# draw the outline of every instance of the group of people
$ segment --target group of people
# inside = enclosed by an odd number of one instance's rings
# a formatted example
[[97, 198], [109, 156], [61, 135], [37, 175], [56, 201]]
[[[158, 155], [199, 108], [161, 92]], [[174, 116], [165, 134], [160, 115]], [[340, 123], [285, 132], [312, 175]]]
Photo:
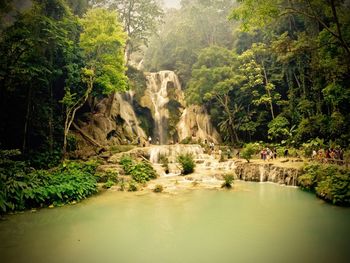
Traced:
[[342, 149], [338, 148], [334, 149], [335, 148], [330, 148], [325, 150], [321, 149], [317, 150], [319, 151], [313, 150], [312, 154], [312, 158], [315, 159], [322, 161], [326, 161], [330, 159], [337, 160], [344, 160], [344, 153]]
[[267, 147], [267, 148], [262, 149], [260, 153], [261, 159], [265, 161], [265, 160], [276, 159], [277, 157], [277, 150], [274, 148], [272, 151], [271, 149]]
[[[152, 143], [152, 138], [150, 135], [147, 140], [148, 142], [149, 147]], [[140, 137], [138, 137], [137, 142], [140, 147], [141, 145], [141, 141]], [[159, 144], [159, 140], [157, 136], [156, 140], [156, 144]], [[146, 145], [146, 141], [144, 141], [142, 145], [144, 148]]]

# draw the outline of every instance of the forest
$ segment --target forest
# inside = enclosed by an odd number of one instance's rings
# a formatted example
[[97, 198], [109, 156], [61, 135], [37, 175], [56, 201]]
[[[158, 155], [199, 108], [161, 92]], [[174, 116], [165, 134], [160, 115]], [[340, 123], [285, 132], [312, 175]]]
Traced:
[[[214, 126], [220, 134], [223, 144], [239, 148], [249, 142], [260, 142], [299, 148], [315, 145], [319, 147], [349, 149], [350, 138], [350, 1], [343, 0], [181, 0], [181, 8], [163, 8], [161, 0], [38, 0], [16, 1], [6, 0], [0, 3], [0, 118], [1, 122], [0, 136], [2, 188], [13, 174], [7, 171], [14, 165], [26, 175], [33, 169], [45, 169], [57, 167], [56, 174], [65, 173], [70, 169], [75, 172], [82, 168], [78, 166], [65, 166], [63, 161], [69, 158], [69, 152], [75, 149], [76, 139], [71, 133], [77, 120], [86, 113], [95, 111], [96, 102], [117, 93], [133, 90], [137, 93], [140, 88], [140, 73], [172, 70], [178, 74], [188, 105], [203, 105], [210, 114]], [[0, 207], [15, 208], [4, 201]], [[141, 71], [134, 66], [142, 62], [143, 66]]]

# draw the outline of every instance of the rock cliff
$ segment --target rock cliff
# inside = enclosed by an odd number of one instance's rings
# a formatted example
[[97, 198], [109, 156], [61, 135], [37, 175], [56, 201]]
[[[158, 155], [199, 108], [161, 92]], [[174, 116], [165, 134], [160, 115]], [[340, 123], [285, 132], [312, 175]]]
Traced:
[[235, 162], [235, 167], [234, 171], [237, 179], [248, 181], [263, 182], [271, 182], [275, 183], [288, 185], [295, 186], [297, 185], [297, 179], [301, 174], [301, 169], [279, 166], [272, 164], [249, 163], [243, 162]]
[[173, 71], [161, 71], [156, 73], [146, 73], [145, 75], [147, 82], [146, 87], [138, 91], [137, 101], [134, 97], [133, 91], [122, 93], [116, 93], [100, 101], [93, 106], [91, 110], [81, 114], [76, 122], [75, 131], [77, 135], [82, 135], [84, 139], [89, 138], [88, 142], [96, 142], [95, 145], [105, 146], [119, 144], [134, 143], [147, 141], [148, 136], [152, 136], [152, 143], [157, 144], [166, 144], [182, 141], [189, 138], [193, 141], [212, 141], [216, 143], [220, 142], [220, 136], [212, 125], [210, 117], [202, 106], [186, 106], [183, 92], [177, 76]]

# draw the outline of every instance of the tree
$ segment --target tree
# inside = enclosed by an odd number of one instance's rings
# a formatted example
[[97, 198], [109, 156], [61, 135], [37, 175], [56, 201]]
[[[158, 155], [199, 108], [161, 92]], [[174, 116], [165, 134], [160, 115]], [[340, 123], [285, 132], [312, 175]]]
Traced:
[[[350, 8], [346, 2], [332, 0], [328, 1], [312, 0], [305, 1], [299, 0], [279, 0], [275, 1], [269, 0], [263, 1], [239, 0], [240, 5], [232, 10], [230, 18], [241, 21], [242, 28], [250, 38], [245, 43], [243, 54], [249, 50], [256, 50], [254, 59], [267, 74], [267, 78], [263, 78], [266, 89], [265, 94], [259, 93], [254, 101], [257, 106], [261, 103], [270, 104], [270, 110], [272, 118], [280, 112], [289, 122], [291, 127], [295, 127], [296, 135], [291, 140], [298, 144], [318, 136], [326, 140], [335, 140], [344, 146], [348, 144], [349, 137], [345, 131], [350, 124], [346, 119], [350, 116], [346, 109], [349, 105], [349, 93], [350, 59], [349, 52], [350, 36], [347, 32], [350, 25], [350, 20], [348, 15]], [[269, 128], [276, 127], [283, 123], [271, 121]], [[264, 43], [265, 47], [261, 48], [259, 43]], [[270, 136], [275, 132], [270, 129]]]
[[125, 62], [128, 63], [130, 56], [130, 54], [138, 49], [140, 45], [147, 45], [149, 37], [156, 32], [158, 24], [162, 21], [163, 12], [158, 1], [154, 0], [102, 0], [100, 1], [96, 1], [98, 6], [103, 6], [108, 8], [112, 10], [117, 10], [120, 15], [120, 18], [123, 24], [124, 30], [127, 33], [128, 37], [125, 48]]
[[221, 130], [227, 130], [231, 143], [239, 142], [239, 138], [237, 132], [236, 133], [237, 127], [235, 121], [235, 116], [239, 109], [239, 103], [235, 102], [236, 106], [232, 103], [230, 93], [237, 89], [242, 80], [241, 76], [237, 74], [234, 74], [234, 67], [237, 60], [232, 52], [222, 47], [212, 46], [212, 47], [204, 49], [200, 52], [197, 63], [193, 66], [192, 75], [187, 91], [187, 96], [189, 103], [201, 104], [207, 101], [215, 101], [219, 103], [220, 107], [223, 111], [225, 117], [221, 123]]
[[279, 115], [268, 124], [269, 131], [268, 129], [269, 138], [272, 139], [282, 140], [288, 138], [290, 132], [289, 125], [289, 120], [284, 117]]
[[[53, 1], [33, 1], [29, 8], [25, 12], [15, 15], [13, 24], [4, 30], [1, 35], [0, 49], [2, 60], [0, 67], [1, 97], [1, 121], [6, 124], [1, 131], [2, 141], [7, 147], [21, 148], [23, 153], [33, 158], [33, 152], [47, 152], [52, 155], [57, 144], [61, 142], [61, 124], [60, 106], [57, 99], [63, 90], [63, 80], [66, 76], [66, 67], [71, 61], [65, 54], [70, 53], [70, 47], [75, 44], [77, 22], [70, 12], [68, 7], [62, 0]], [[17, 109], [10, 119], [5, 115], [10, 106]], [[21, 146], [18, 145], [18, 138], [22, 138]]]
[[258, 148], [258, 146], [257, 144], [249, 143], [250, 144], [246, 144], [244, 148], [242, 150], [240, 156], [245, 159], [246, 159], [249, 164], [250, 160], [252, 157], [256, 152]]
[[80, 36], [80, 42], [85, 62], [85, 66], [80, 73], [83, 81], [86, 85], [85, 89], [73, 92], [74, 87], [67, 85], [65, 95], [62, 101], [66, 108], [65, 115], [63, 153], [66, 153], [67, 140], [67, 136], [70, 128], [74, 120], [77, 110], [82, 107], [87, 100], [93, 89], [97, 90], [104, 94], [109, 94], [115, 91], [125, 90], [126, 86], [126, 80], [123, 53], [126, 37], [118, 20], [116, 12], [98, 8], [89, 10], [81, 20], [83, 30]]
[[185, 88], [191, 76], [192, 65], [196, 62], [200, 50], [214, 45], [228, 48], [232, 47], [233, 40], [232, 35], [232, 22], [227, 21], [227, 14], [234, 5], [231, 0], [211, 0], [205, 1], [197, 0], [181, 1], [182, 8], [178, 10], [174, 9], [167, 12], [165, 18], [165, 23], [160, 26], [158, 34], [153, 36], [151, 40], [150, 45], [146, 52], [145, 59], [145, 68], [150, 71], [155, 71], [167, 69], [176, 71]]

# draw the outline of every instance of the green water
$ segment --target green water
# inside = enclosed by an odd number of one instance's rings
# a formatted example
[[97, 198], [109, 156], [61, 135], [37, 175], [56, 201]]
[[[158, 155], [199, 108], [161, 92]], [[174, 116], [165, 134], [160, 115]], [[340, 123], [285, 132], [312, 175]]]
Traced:
[[350, 209], [341, 208], [328, 205], [317, 199], [312, 195], [296, 189], [267, 184], [236, 182], [236, 191], [198, 190], [185, 192], [174, 195], [167, 194], [107, 192], [76, 205], [53, 209], [43, 209], [36, 213], [28, 212], [8, 217], [5, 221], [0, 222], [0, 262], [105, 262], [283, 262], [350, 262]]

